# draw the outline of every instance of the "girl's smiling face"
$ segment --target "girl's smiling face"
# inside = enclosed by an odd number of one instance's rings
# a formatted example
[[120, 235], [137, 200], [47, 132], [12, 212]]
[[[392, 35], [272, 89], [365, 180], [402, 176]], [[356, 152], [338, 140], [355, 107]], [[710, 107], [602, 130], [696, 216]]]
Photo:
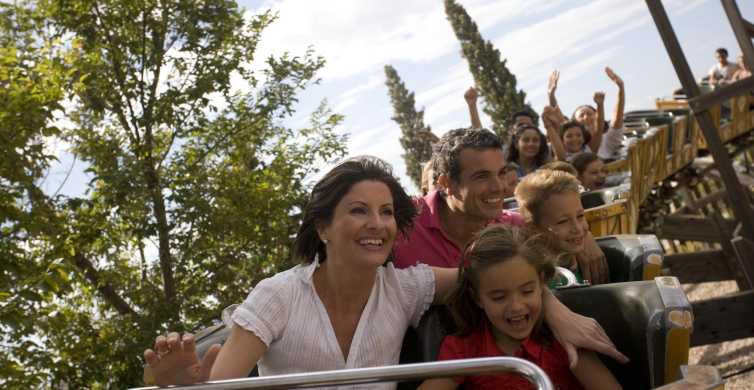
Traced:
[[533, 129], [528, 129], [523, 132], [517, 144], [520, 156], [524, 157], [528, 159], [532, 159], [536, 157], [539, 152], [541, 144], [541, 138], [537, 130]]
[[488, 266], [479, 275], [477, 297], [477, 305], [484, 311], [487, 318], [493, 327], [492, 332], [500, 348], [507, 353], [517, 350], [521, 342], [529, 337], [540, 318], [542, 305], [542, 281], [535, 268], [524, 259], [520, 257], [515, 257], [508, 260]]
[[566, 150], [570, 153], [576, 153], [581, 152], [584, 144], [584, 137], [581, 128], [573, 126], [567, 129], [563, 132], [563, 143]]

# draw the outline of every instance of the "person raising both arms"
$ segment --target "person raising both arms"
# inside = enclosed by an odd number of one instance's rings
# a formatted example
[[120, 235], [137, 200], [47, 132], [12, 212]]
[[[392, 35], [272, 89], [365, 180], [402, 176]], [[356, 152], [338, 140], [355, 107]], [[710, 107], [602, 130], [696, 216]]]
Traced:
[[[605, 72], [609, 79], [615, 83], [618, 88], [618, 95], [612, 119], [609, 123], [604, 122], [604, 93], [598, 92], [594, 97], [596, 107], [589, 105], [583, 105], [574, 110], [571, 120], [580, 123], [590, 133], [591, 139], [588, 144], [590, 151], [595, 153], [604, 160], [616, 159], [624, 141], [623, 128], [623, 120], [625, 105], [625, 88], [623, 80], [609, 67], [605, 67]], [[560, 73], [555, 69], [550, 76], [548, 83], [548, 96], [551, 109], [557, 109], [558, 116], [553, 118], [550, 125], [558, 129], [568, 120], [560, 112], [555, 94]]]
[[[224, 346], [211, 346], [201, 361], [196, 354], [193, 335], [173, 333], [155, 338], [154, 349], [144, 350], [144, 357], [158, 385], [187, 384], [202, 381], [245, 377], [256, 364], [261, 375], [268, 375], [378, 366], [397, 364], [404, 334], [408, 327], [416, 324], [431, 303], [444, 303], [457, 277], [457, 269], [435, 268], [422, 264], [399, 270], [388, 260], [396, 237], [410, 232], [416, 213], [415, 205], [392, 174], [389, 165], [376, 158], [367, 156], [347, 160], [329, 171], [314, 187], [303, 213], [303, 220], [295, 239], [292, 254], [302, 264], [259, 282], [231, 316], [231, 333]], [[578, 358], [572, 343], [582, 347], [594, 347], [624, 361], [596, 321], [574, 314], [549, 294], [544, 301], [545, 318], [566, 348], [571, 345], [574, 361]], [[371, 388], [394, 389], [395, 384], [377, 384]]]
[[[458, 333], [444, 337], [437, 360], [445, 360], [508, 356], [525, 359], [541, 367], [557, 389], [569, 390], [574, 389], [600, 390], [621, 389], [620, 384], [592, 351], [580, 350], [578, 364], [569, 369], [565, 351], [542, 320], [542, 304], [548, 280], [555, 274], [555, 266], [548, 253], [543, 250], [545, 246], [541, 236], [529, 237], [519, 228], [502, 225], [491, 225], [478, 233], [465, 249], [462, 262], [459, 266], [459, 278], [449, 300], [449, 305]], [[533, 385], [518, 374], [499, 374], [425, 380], [419, 390], [452, 390], [463, 384], [467, 390], [506, 389], [534, 389]]]

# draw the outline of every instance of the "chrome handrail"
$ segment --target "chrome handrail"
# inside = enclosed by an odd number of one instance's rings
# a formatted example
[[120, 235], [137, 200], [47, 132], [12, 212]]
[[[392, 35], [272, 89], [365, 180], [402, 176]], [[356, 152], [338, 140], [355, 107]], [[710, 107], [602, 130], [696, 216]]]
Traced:
[[[541, 368], [530, 362], [522, 359], [509, 357], [495, 357], [491, 358], [464, 359], [435, 362], [325, 371], [216, 381], [212, 381], [184, 386], [171, 386], [170, 389], [203, 390], [218, 390], [306, 388], [355, 384], [363, 384], [421, 379], [463, 376], [485, 374], [516, 373], [521, 375], [531, 382], [540, 390], [553, 390], [554, 388], [549, 378]], [[143, 387], [130, 390], [157, 390], [161, 387]]]

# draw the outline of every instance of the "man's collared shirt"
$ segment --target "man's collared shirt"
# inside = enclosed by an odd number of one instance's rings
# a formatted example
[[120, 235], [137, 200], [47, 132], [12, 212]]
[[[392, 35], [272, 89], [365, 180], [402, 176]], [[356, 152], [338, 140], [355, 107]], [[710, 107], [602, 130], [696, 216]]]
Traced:
[[[400, 237], [395, 244], [394, 255], [394, 263], [397, 268], [407, 268], [418, 263], [422, 263], [438, 267], [457, 267], [461, 250], [448, 237], [442, 228], [439, 211], [440, 205], [444, 200], [440, 191], [434, 191], [423, 197], [416, 197], [414, 201], [419, 211], [417, 216], [414, 220], [414, 227], [407, 237]], [[489, 221], [488, 224], [499, 223], [521, 227], [525, 225], [523, 219], [518, 213], [502, 210], [500, 216]]]

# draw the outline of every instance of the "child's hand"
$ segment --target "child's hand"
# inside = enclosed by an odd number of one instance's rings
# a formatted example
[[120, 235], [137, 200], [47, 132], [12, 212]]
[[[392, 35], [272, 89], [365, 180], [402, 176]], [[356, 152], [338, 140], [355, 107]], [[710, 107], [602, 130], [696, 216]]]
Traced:
[[205, 354], [201, 362], [196, 354], [194, 336], [190, 334], [184, 334], [182, 338], [175, 331], [166, 336], [158, 336], [155, 341], [154, 350], [148, 349], [144, 351], [144, 357], [148, 365], [145, 369], [145, 377], [152, 376], [158, 386], [177, 385], [183, 385], [207, 381], [213, 364], [220, 350], [220, 345], [213, 345]]
[[585, 279], [589, 280], [592, 285], [607, 283], [609, 278], [609, 271], [606, 258], [603, 252], [592, 235], [591, 232], [587, 231], [584, 240], [584, 250], [580, 253], [576, 255], [576, 259]]

